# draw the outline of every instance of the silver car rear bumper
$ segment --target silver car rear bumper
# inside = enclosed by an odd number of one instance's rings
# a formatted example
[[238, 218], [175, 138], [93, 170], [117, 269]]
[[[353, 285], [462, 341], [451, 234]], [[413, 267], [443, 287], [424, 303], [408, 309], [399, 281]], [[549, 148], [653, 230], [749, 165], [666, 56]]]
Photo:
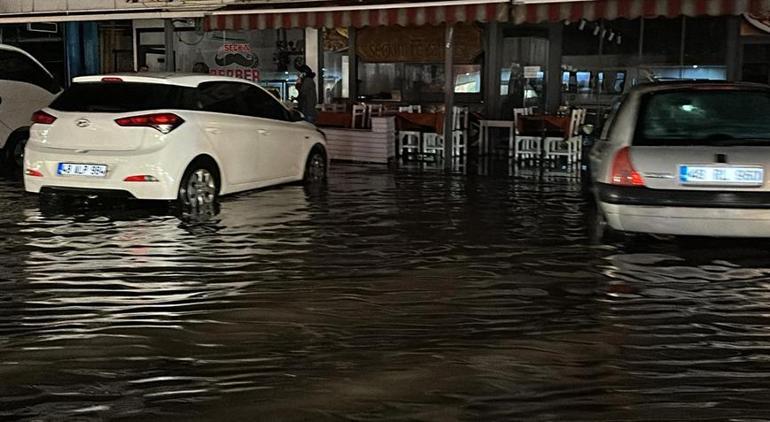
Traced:
[[710, 208], [623, 205], [600, 202], [601, 208], [610, 227], [616, 230], [634, 232], [676, 235], [710, 236], [721, 237], [770, 237], [770, 209]]

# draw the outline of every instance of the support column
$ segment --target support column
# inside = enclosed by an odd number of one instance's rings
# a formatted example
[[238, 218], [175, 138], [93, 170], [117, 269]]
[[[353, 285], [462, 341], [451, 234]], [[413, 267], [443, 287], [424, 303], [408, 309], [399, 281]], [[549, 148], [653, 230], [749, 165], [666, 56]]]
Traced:
[[731, 16], [726, 18], [727, 19], [726, 26], [727, 35], [726, 40], [726, 53], [725, 62], [727, 69], [726, 76], [728, 81], [739, 81], [742, 77], [742, 48], [740, 36], [740, 32], [741, 18], [737, 16]]
[[563, 24], [560, 22], [549, 24], [548, 30], [549, 38], [549, 43], [546, 82], [546, 95], [545, 108], [547, 112], [554, 113], [557, 111], [561, 101], [561, 89], [562, 69], [561, 71], [563, 36]]
[[87, 22], [82, 24], [83, 44], [84, 70], [85, 74], [96, 74], [100, 73], [101, 64], [100, 61], [100, 50], [98, 28], [98, 24], [95, 22]]
[[69, 22], [65, 24], [65, 35], [66, 49], [67, 67], [68, 73], [67, 77], [68, 81], [75, 77], [83, 74], [83, 68], [81, 59], [82, 55], [81, 39], [80, 24], [77, 22]]
[[482, 82], [483, 92], [484, 90], [485, 115], [491, 118], [498, 118], [500, 99], [500, 80], [499, 71], [500, 67], [501, 34], [498, 22], [494, 21], [486, 24], [486, 33], [484, 49], [484, 78]]
[[164, 19], [164, 35], [165, 57], [165, 68], [167, 72], [175, 72], [174, 53], [174, 31], [173, 20], [169, 19]]
[[349, 27], [348, 31], [349, 55], [349, 67], [348, 88], [349, 96], [352, 102], [356, 102], [359, 94], [358, 91], [358, 60], [357, 53], [356, 30], [354, 27]]
[[319, 52], [318, 46], [320, 34], [320, 30], [313, 28], [305, 28], [305, 64], [311, 68], [317, 75], [317, 92], [319, 103], [325, 102], [322, 94], [323, 90], [322, 84], [323, 74], [320, 64]]
[[445, 67], [444, 71], [445, 77], [445, 114], [443, 136], [444, 134], [444, 163], [446, 169], [450, 169], [452, 164], [452, 127], [454, 100], [454, 65], [453, 48], [454, 26], [447, 22], [445, 33]]

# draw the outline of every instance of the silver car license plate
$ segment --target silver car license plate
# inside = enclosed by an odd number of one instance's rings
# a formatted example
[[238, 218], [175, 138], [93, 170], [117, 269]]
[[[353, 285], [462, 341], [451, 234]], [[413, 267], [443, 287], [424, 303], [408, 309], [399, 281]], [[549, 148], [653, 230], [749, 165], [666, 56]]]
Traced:
[[691, 185], [728, 186], [762, 186], [764, 179], [764, 168], [757, 166], [744, 166], [690, 165], [680, 165], [679, 170], [679, 180], [681, 184]]
[[59, 163], [58, 165], [57, 174], [61, 176], [76, 176], [99, 177], [105, 177], [107, 173], [107, 166], [98, 164], [89, 164], [67, 163]]

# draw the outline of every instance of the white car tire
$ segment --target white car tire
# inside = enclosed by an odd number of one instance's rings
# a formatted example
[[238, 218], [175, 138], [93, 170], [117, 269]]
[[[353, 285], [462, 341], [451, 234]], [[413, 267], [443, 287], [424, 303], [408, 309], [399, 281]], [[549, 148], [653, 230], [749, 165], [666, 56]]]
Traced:
[[220, 180], [220, 174], [217, 167], [211, 159], [200, 158], [193, 161], [187, 168], [181, 180], [178, 190], [178, 203], [183, 207], [187, 209], [198, 210], [208, 207], [214, 206], [218, 198], [221, 185]]

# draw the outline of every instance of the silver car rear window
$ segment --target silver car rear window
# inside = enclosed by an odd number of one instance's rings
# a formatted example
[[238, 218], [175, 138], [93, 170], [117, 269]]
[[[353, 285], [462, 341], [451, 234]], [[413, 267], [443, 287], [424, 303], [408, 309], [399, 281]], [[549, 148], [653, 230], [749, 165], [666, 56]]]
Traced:
[[665, 91], [648, 94], [643, 98], [633, 144], [651, 146], [686, 145], [720, 146], [739, 145], [770, 145], [770, 91], [729, 89], [692, 89], [688, 90]]

